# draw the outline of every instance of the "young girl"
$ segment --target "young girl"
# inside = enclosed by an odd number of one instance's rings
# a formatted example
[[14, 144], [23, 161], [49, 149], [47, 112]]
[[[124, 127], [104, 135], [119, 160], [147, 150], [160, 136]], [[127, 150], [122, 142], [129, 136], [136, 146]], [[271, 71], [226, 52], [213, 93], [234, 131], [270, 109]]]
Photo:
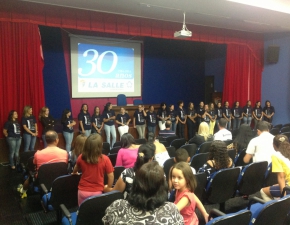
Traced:
[[197, 216], [195, 212], [196, 206], [202, 214], [204, 218], [206, 223], [208, 222], [208, 218], [209, 216], [204, 207], [200, 201], [193, 192], [197, 185], [196, 180], [188, 163], [184, 162], [179, 162], [173, 166], [170, 173], [170, 177], [172, 181], [172, 185], [176, 192], [175, 200], [174, 202], [184, 219], [184, 225], [198, 225], [199, 223]]
[[83, 153], [82, 152], [84, 147], [85, 142], [87, 138], [88, 137], [83, 134], [79, 134], [76, 138], [73, 144], [72, 152], [71, 150], [69, 153], [69, 172], [72, 172], [77, 160], [78, 156]]
[[61, 122], [63, 126], [63, 134], [65, 141], [66, 145], [66, 149], [68, 153], [71, 151], [71, 146], [73, 139], [74, 132], [73, 127], [76, 123], [72, 118], [71, 113], [72, 112], [68, 109], [65, 109], [63, 112], [61, 120]]

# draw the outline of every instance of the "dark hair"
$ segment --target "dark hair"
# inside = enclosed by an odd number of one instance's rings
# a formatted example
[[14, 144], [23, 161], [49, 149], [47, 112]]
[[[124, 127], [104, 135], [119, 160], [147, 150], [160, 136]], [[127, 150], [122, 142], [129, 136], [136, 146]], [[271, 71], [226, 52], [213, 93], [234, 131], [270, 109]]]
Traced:
[[[101, 109], [97, 106], [95, 106], [94, 109], [93, 115], [96, 115], [96, 110], [97, 108]], [[99, 113], [100, 115], [100, 110]]]
[[63, 123], [65, 123], [67, 118], [67, 114], [72, 111], [68, 110], [70, 109], [65, 109], [62, 114], [61, 121]]
[[239, 129], [236, 137], [233, 142], [236, 149], [239, 152], [245, 148], [247, 148], [248, 145], [250, 141], [254, 136], [252, 130], [250, 126], [245, 124], [242, 124]]
[[181, 170], [186, 181], [186, 185], [189, 190], [189, 191], [194, 192], [194, 191], [197, 186], [197, 182], [195, 176], [194, 176], [191, 168], [188, 163], [184, 162], [181, 162], [174, 164], [170, 172], [170, 179], [172, 179], [172, 174], [174, 169], [176, 169]]
[[176, 150], [175, 155], [175, 161], [178, 162], [187, 162], [189, 156], [187, 151], [185, 149], [181, 148], [180, 148]]
[[221, 118], [219, 121], [219, 126], [225, 128], [227, 124], [227, 120], [225, 118]]
[[153, 132], [149, 132], [148, 135], [148, 143], [154, 143], [155, 139], [155, 134]]
[[102, 159], [102, 151], [103, 141], [101, 135], [100, 135], [96, 133], [92, 134], [86, 139], [83, 150], [82, 155], [82, 160], [83, 160], [90, 164], [97, 164], [100, 156]]
[[267, 103], [269, 102], [271, 107], [271, 102], [268, 100], [266, 100], [265, 103], [265, 107], [267, 107]]
[[104, 112], [105, 112], [109, 111], [109, 107], [111, 104], [111, 102], [110, 102], [106, 103], [106, 105], [104, 107]]
[[185, 103], [181, 100], [178, 101], [178, 106], [179, 106], [183, 103]]
[[47, 144], [51, 144], [57, 140], [58, 138], [58, 134], [54, 131], [50, 130], [46, 132], [45, 135], [45, 139], [47, 143]]
[[129, 133], [126, 133], [122, 135], [121, 138], [121, 147], [124, 148], [129, 148], [132, 144], [136, 144], [134, 137]]
[[163, 102], [160, 104], [160, 108], [163, 108], [161, 107], [166, 106], [165, 102]]
[[279, 134], [275, 136], [273, 140], [273, 144], [276, 148], [277, 149], [279, 148], [281, 143], [285, 142], [289, 142], [289, 140], [287, 136], [282, 134]]
[[12, 119], [14, 112], [16, 112], [16, 110], [11, 110], [8, 115], [8, 121], [13, 121], [13, 117]]
[[88, 105], [85, 103], [83, 103], [81, 107], [80, 112], [84, 111], [83, 110], [83, 108], [86, 104], [87, 108], [87, 112], [88, 110]]
[[278, 151], [286, 158], [290, 160], [290, 145], [288, 137], [284, 135], [276, 135], [273, 140], [273, 144], [275, 145], [277, 150], [275, 151]]
[[234, 109], [239, 101], [235, 101], [234, 103], [234, 107], [233, 105]]
[[164, 172], [162, 167], [156, 161], [152, 161], [144, 164], [140, 169], [136, 172], [131, 191], [128, 197], [128, 201], [132, 206], [138, 208], [136, 209], [144, 210], [148, 211], [153, 210], [163, 205], [167, 201], [168, 195], [168, 188], [167, 183], [164, 177]]
[[194, 108], [194, 103], [193, 102], [189, 102], [188, 104], [188, 108], [190, 108], [191, 103], [192, 104]]
[[230, 103], [228, 101], [224, 101], [224, 106], [226, 103]]
[[228, 168], [228, 166], [230, 162], [230, 160], [225, 142], [216, 140], [218, 141], [213, 141], [209, 149], [209, 153], [208, 160], [214, 160], [215, 162], [215, 169], [219, 170], [221, 169]]
[[247, 100], [246, 104], [247, 106], [250, 101], [251, 103], [251, 100]]
[[[262, 102], [259, 101], [256, 101], [255, 106], [256, 109], [257, 107], [257, 104]], [[260, 103], [260, 106], [258, 108], [262, 108]]]
[[269, 131], [269, 123], [265, 121], [262, 121], [258, 122], [257, 126], [257, 130], [260, 130], [261, 132], [265, 131]]
[[148, 162], [153, 158], [155, 154], [156, 146], [153, 144], [144, 144], [139, 147], [138, 152], [137, 158], [134, 166], [134, 170], [135, 172], [139, 170], [143, 164], [147, 163]]

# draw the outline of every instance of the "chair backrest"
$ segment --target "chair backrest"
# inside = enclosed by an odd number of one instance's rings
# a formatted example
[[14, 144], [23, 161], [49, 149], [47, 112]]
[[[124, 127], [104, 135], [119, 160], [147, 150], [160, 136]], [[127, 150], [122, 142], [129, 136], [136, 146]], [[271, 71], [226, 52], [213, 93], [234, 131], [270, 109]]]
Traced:
[[226, 142], [225, 143], [227, 146], [231, 144], [232, 143], [234, 142], [231, 140], [226, 140], [222, 142]]
[[239, 191], [239, 194], [246, 195], [254, 194], [262, 188], [264, 181], [265, 172], [266, 172], [268, 166], [268, 162], [264, 161], [262, 162], [258, 162], [252, 163], [246, 166], [242, 171], [239, 176], [238, 181], [238, 186], [237, 190]]
[[280, 130], [280, 133], [289, 132], [290, 132], [290, 126], [284, 126], [286, 127], [282, 127]]
[[213, 141], [208, 141], [203, 143], [199, 146], [199, 147], [197, 151], [199, 153], [205, 153], [209, 152], [209, 147], [211, 146], [212, 142]]
[[38, 178], [39, 184], [43, 184], [46, 186], [47, 190], [50, 190], [53, 182], [56, 178], [65, 175], [69, 174], [68, 173], [67, 169], [68, 167], [67, 163], [61, 162], [56, 162], [54, 163], [47, 163], [40, 166], [38, 170]]
[[276, 124], [278, 125], [274, 125], [273, 128], [278, 128], [280, 130], [281, 129], [283, 125], [281, 124]]
[[234, 163], [235, 161], [236, 153], [236, 149], [230, 149], [229, 151], [228, 149], [228, 154], [230, 158], [231, 158]]
[[187, 144], [180, 147], [181, 148], [185, 149], [188, 153], [190, 158], [194, 155], [195, 155], [197, 151], [197, 147], [196, 144]]
[[247, 210], [243, 210], [238, 212], [224, 215], [222, 216], [217, 217], [209, 221], [206, 225], [228, 225], [232, 224], [239, 225], [244, 225], [249, 224], [252, 215], [251, 211]]
[[165, 139], [165, 141], [158, 140], [160, 141], [159, 142], [163, 144], [165, 147], [169, 147], [170, 146]]
[[168, 144], [170, 145], [172, 141], [179, 138], [179, 137], [175, 135], [170, 135], [172, 136], [169, 136], [165, 138]]
[[194, 191], [195, 195], [201, 200], [199, 201], [203, 201], [203, 200], [205, 197], [205, 189], [207, 181], [207, 174], [205, 173], [198, 173], [200, 174], [196, 174], [195, 177], [197, 182], [197, 186], [195, 190]]
[[250, 224], [260, 225], [271, 224], [279, 225], [283, 225], [288, 213], [289, 213], [290, 205], [290, 195], [288, 195], [278, 200], [269, 201], [264, 204], [257, 203], [251, 206], [250, 209], [252, 213], [251, 223]]
[[272, 135], [276, 135], [279, 134], [280, 130], [279, 128], [275, 128], [275, 127], [271, 129], [270, 132]]
[[34, 155], [36, 151], [28, 151], [20, 153], [19, 158], [20, 156], [20, 163], [22, 163], [26, 166], [28, 162], [28, 159], [32, 157], [34, 157]]
[[121, 146], [115, 146], [117, 147], [113, 147], [109, 152], [109, 154], [117, 154], [121, 148]]
[[50, 203], [53, 207], [56, 210], [60, 210], [60, 204], [65, 204], [65, 206], [69, 209], [71, 209], [78, 206], [78, 186], [81, 176], [82, 175], [65, 175], [57, 178], [53, 181], [51, 194]]
[[185, 138], [178, 138], [180, 139], [175, 139], [171, 142], [170, 146], [174, 146], [177, 150], [178, 149], [186, 143], [186, 142]]
[[[235, 160], [235, 164], [236, 168], [238, 166], [244, 166], [249, 164], [244, 163], [243, 159], [246, 154], [246, 149], [243, 149], [239, 154]], [[250, 163], [252, 163], [252, 159], [251, 157]]]
[[102, 221], [103, 216], [104, 218], [106, 208], [111, 205], [114, 201], [119, 199], [123, 199], [123, 195], [121, 192], [117, 191], [113, 191], [111, 192], [91, 197], [83, 201], [83, 202], [80, 206], [78, 213], [76, 224], [77, 225], [90, 225], [103, 224]]
[[143, 101], [140, 99], [135, 99], [134, 98], [133, 103], [134, 106], [139, 105], [143, 105]]
[[268, 166], [265, 174], [264, 187], [268, 187], [274, 185], [278, 183], [277, 178], [277, 173], [273, 173], [272, 170], [272, 164], [271, 162]]
[[142, 145], [140, 144], [146, 144], [147, 143], [146, 139], [142, 138], [140, 139], [135, 139], [136, 144]]
[[126, 106], [127, 104], [127, 102], [126, 95], [122, 94], [118, 94], [120, 95], [117, 95], [117, 106]]
[[122, 146], [122, 142], [120, 141], [116, 141], [113, 146], [114, 147], [120, 146], [121, 147]]
[[[118, 167], [114, 167], [114, 178], [113, 185], [116, 183], [119, 178], [121, 174], [125, 169], [125, 167], [121, 166], [116, 166]], [[108, 182], [108, 178], [106, 173], [104, 176], [104, 184], [107, 184]]]
[[175, 157], [175, 152], [176, 150], [174, 146], [169, 146], [171, 147], [166, 147], [167, 150], [170, 157]]
[[102, 153], [106, 155], [108, 155], [110, 151], [110, 144], [107, 142], [103, 142], [103, 146]]
[[172, 158], [170, 158], [165, 161], [163, 166], [164, 172], [168, 181], [169, 178], [169, 176], [170, 168], [175, 164], [173, 156]]
[[290, 123], [285, 123], [287, 124], [283, 124], [282, 127], [284, 127], [289, 126], [290, 128]]
[[234, 195], [236, 188], [237, 184], [237, 180], [240, 173], [240, 169], [238, 168], [226, 168], [228, 169], [223, 169], [218, 171], [214, 174], [213, 175], [207, 185], [206, 190], [207, 200], [212, 203], [223, 203]]
[[113, 154], [109, 154], [108, 156], [111, 162], [113, 167], [115, 166], [117, 157], [117, 153]]
[[191, 159], [191, 164], [190, 162], [191, 167], [192, 167], [197, 171], [207, 162], [209, 153], [208, 152], [206, 153], [202, 153], [194, 155]]

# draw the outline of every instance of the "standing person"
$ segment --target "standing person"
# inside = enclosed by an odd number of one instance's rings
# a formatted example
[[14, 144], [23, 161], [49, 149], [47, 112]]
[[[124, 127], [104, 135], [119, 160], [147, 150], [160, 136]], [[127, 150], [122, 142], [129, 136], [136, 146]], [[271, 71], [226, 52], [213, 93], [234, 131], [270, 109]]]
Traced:
[[92, 129], [91, 133], [97, 133], [101, 135], [102, 135], [102, 130], [104, 125], [102, 116], [100, 114], [100, 108], [97, 106], [95, 106], [93, 115], [92, 116], [91, 123], [92, 121]]
[[144, 109], [144, 105], [138, 105], [138, 109], [135, 111], [133, 121], [133, 127], [136, 128], [140, 139], [144, 139], [145, 137], [145, 127], [146, 129], [145, 119], [147, 116], [147, 114]]
[[91, 133], [91, 119], [90, 115], [88, 111], [88, 105], [86, 104], [82, 104], [80, 111], [80, 113], [78, 115], [79, 126], [79, 130], [81, 134], [85, 134], [88, 137]]
[[178, 122], [177, 118], [177, 114], [175, 110], [174, 109], [174, 105], [172, 104], [170, 105], [169, 106], [169, 111], [168, 113], [170, 117], [171, 125], [171, 130], [175, 132], [173, 133], [176, 133], [177, 122]]
[[195, 136], [196, 130], [196, 120], [195, 120], [197, 116], [196, 110], [194, 108], [194, 104], [191, 102], [190, 101], [188, 105], [187, 116], [187, 121], [186, 119], [188, 134], [188, 139], [190, 139]]
[[216, 116], [217, 114], [216, 121], [215, 132], [217, 132], [219, 130], [218, 125], [221, 118], [223, 118], [223, 110], [222, 105], [220, 101], [218, 101], [217, 106], [215, 112], [216, 110]]
[[199, 108], [197, 110], [197, 118], [198, 116], [197, 121], [197, 130], [198, 128], [200, 123], [204, 121], [203, 117], [201, 116], [203, 116], [205, 112], [204, 107], [204, 102], [202, 101], [200, 101]]
[[213, 103], [210, 103], [209, 106], [209, 112], [208, 112], [210, 119], [209, 128], [209, 132], [212, 136], [214, 134], [214, 130], [216, 123], [217, 116], [215, 108]]
[[257, 126], [257, 125], [261, 120], [262, 122], [263, 116], [263, 112], [260, 101], [257, 101], [254, 110], [253, 108], [253, 113], [252, 113], [254, 120], [254, 130], [256, 130]]
[[119, 113], [116, 118], [116, 122], [118, 125], [118, 129], [120, 137], [121, 140], [122, 135], [126, 133], [128, 133], [129, 129], [129, 124], [131, 120], [130, 116], [128, 114], [125, 110], [124, 107], [121, 107], [120, 111], [120, 115]]
[[270, 101], [268, 100], [266, 100], [265, 105], [263, 109], [264, 120], [270, 123], [272, 123], [273, 116], [275, 113], [275, 108], [272, 106]]
[[45, 137], [45, 133], [50, 130], [54, 131], [55, 120], [54, 119], [49, 113], [49, 108], [45, 106], [45, 107], [42, 108], [39, 115], [39, 119], [43, 127], [42, 135], [42, 139], [44, 144], [44, 148], [48, 147], [47, 146], [47, 143]]
[[155, 134], [156, 130], [156, 123], [157, 115], [155, 111], [154, 112], [154, 107], [155, 106], [151, 105], [150, 104], [149, 109], [146, 113], [147, 115], [146, 119], [147, 125], [148, 134], [149, 133], [151, 132]]
[[223, 118], [227, 120], [227, 127], [225, 127], [229, 130], [231, 130], [231, 120], [233, 117], [232, 118], [232, 113], [230, 108], [229, 106], [229, 102], [227, 101], [224, 102], [223, 114]]
[[72, 151], [69, 152], [69, 167], [68, 172], [70, 173], [72, 172], [77, 160], [78, 156], [83, 153], [82, 152], [84, 147], [85, 142], [87, 138], [84, 134], [79, 134], [76, 138], [74, 142], [72, 147]]
[[209, 127], [210, 119], [210, 117], [208, 104], [205, 104], [204, 107], [204, 114], [202, 116], [203, 121], [207, 123]]
[[250, 126], [251, 125], [252, 117], [252, 109], [251, 102], [249, 99], [246, 104], [243, 108], [243, 120], [244, 124], [246, 124]]
[[82, 154], [80, 154], [78, 158], [72, 174], [78, 174], [78, 170], [82, 172], [82, 175], [78, 187], [78, 206], [87, 198], [96, 195], [102, 194], [104, 187], [104, 179], [105, 173], [108, 177], [108, 186], [110, 187], [113, 185], [114, 175], [113, 173], [114, 169], [110, 160], [106, 155], [102, 154], [102, 146], [103, 142], [101, 136], [95, 133], [96, 134], [92, 134], [86, 139]]
[[[115, 117], [115, 113], [112, 109], [112, 105], [109, 101], [105, 106], [103, 111], [102, 116], [104, 123], [104, 128], [106, 135], [106, 141], [110, 144], [111, 148], [113, 147], [116, 141], [116, 131], [114, 123]], [[112, 137], [112, 143], [111, 140], [111, 135]]]
[[77, 123], [72, 119], [71, 115], [71, 111], [67, 109], [66, 108], [63, 112], [61, 120], [61, 122], [63, 126], [63, 134], [66, 144], [66, 151], [69, 152], [71, 151], [71, 146], [73, 138], [74, 132], [73, 126]]
[[166, 109], [166, 105], [165, 103], [161, 103], [160, 105], [160, 109], [159, 107], [157, 115], [159, 128], [160, 130], [164, 130], [165, 128], [165, 121], [169, 119], [169, 117]]
[[[6, 138], [9, 148], [9, 160], [11, 169], [15, 169], [15, 163], [14, 163], [16, 160], [16, 166], [19, 162], [19, 151], [21, 143], [21, 139], [20, 126], [18, 122], [18, 113], [14, 110], [12, 110], [9, 112], [8, 119], [4, 125], [3, 132], [3, 133]], [[15, 160], [14, 162], [14, 158], [15, 156]]]
[[25, 106], [23, 111], [22, 124], [22, 125], [24, 129], [23, 135], [24, 145], [24, 152], [29, 151], [27, 150], [33, 151], [35, 146], [36, 138], [38, 134], [38, 129], [35, 116], [32, 113], [32, 107], [30, 106]]
[[184, 138], [185, 136], [184, 137], [184, 132], [187, 116], [185, 110], [183, 109], [183, 105], [184, 105], [183, 101], [179, 101], [178, 103], [177, 116], [178, 116], [177, 119], [178, 120], [177, 124], [178, 134], [179, 138]]
[[239, 129], [241, 122], [241, 121], [243, 118], [243, 113], [238, 101], [237, 100], [234, 104], [234, 106], [232, 110], [233, 118], [233, 130]]
[[204, 217], [206, 224], [208, 221], [209, 216], [200, 200], [198, 198], [194, 193], [194, 191], [197, 186], [197, 182], [195, 177], [188, 163], [184, 162], [180, 162], [172, 166], [170, 173], [170, 177], [172, 184], [176, 191], [176, 194], [174, 203], [177, 207], [183, 217], [185, 225], [198, 225], [199, 223], [197, 216], [195, 212], [196, 206]]

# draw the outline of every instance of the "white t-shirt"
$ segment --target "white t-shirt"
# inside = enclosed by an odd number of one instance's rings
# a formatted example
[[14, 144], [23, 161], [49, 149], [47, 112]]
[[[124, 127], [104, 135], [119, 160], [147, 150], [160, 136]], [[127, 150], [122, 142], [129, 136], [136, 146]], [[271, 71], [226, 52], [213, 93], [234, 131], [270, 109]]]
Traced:
[[274, 136], [268, 132], [262, 132], [259, 136], [252, 139], [249, 143], [247, 148], [246, 153], [249, 154], [253, 155], [253, 162], [255, 162], [268, 161], [268, 165], [271, 161], [271, 158], [272, 154], [275, 154], [275, 151], [273, 147], [273, 140]]
[[223, 141], [228, 140], [232, 140], [232, 133], [226, 129], [222, 129], [220, 130], [216, 133], [214, 135], [214, 140], [218, 140]]

